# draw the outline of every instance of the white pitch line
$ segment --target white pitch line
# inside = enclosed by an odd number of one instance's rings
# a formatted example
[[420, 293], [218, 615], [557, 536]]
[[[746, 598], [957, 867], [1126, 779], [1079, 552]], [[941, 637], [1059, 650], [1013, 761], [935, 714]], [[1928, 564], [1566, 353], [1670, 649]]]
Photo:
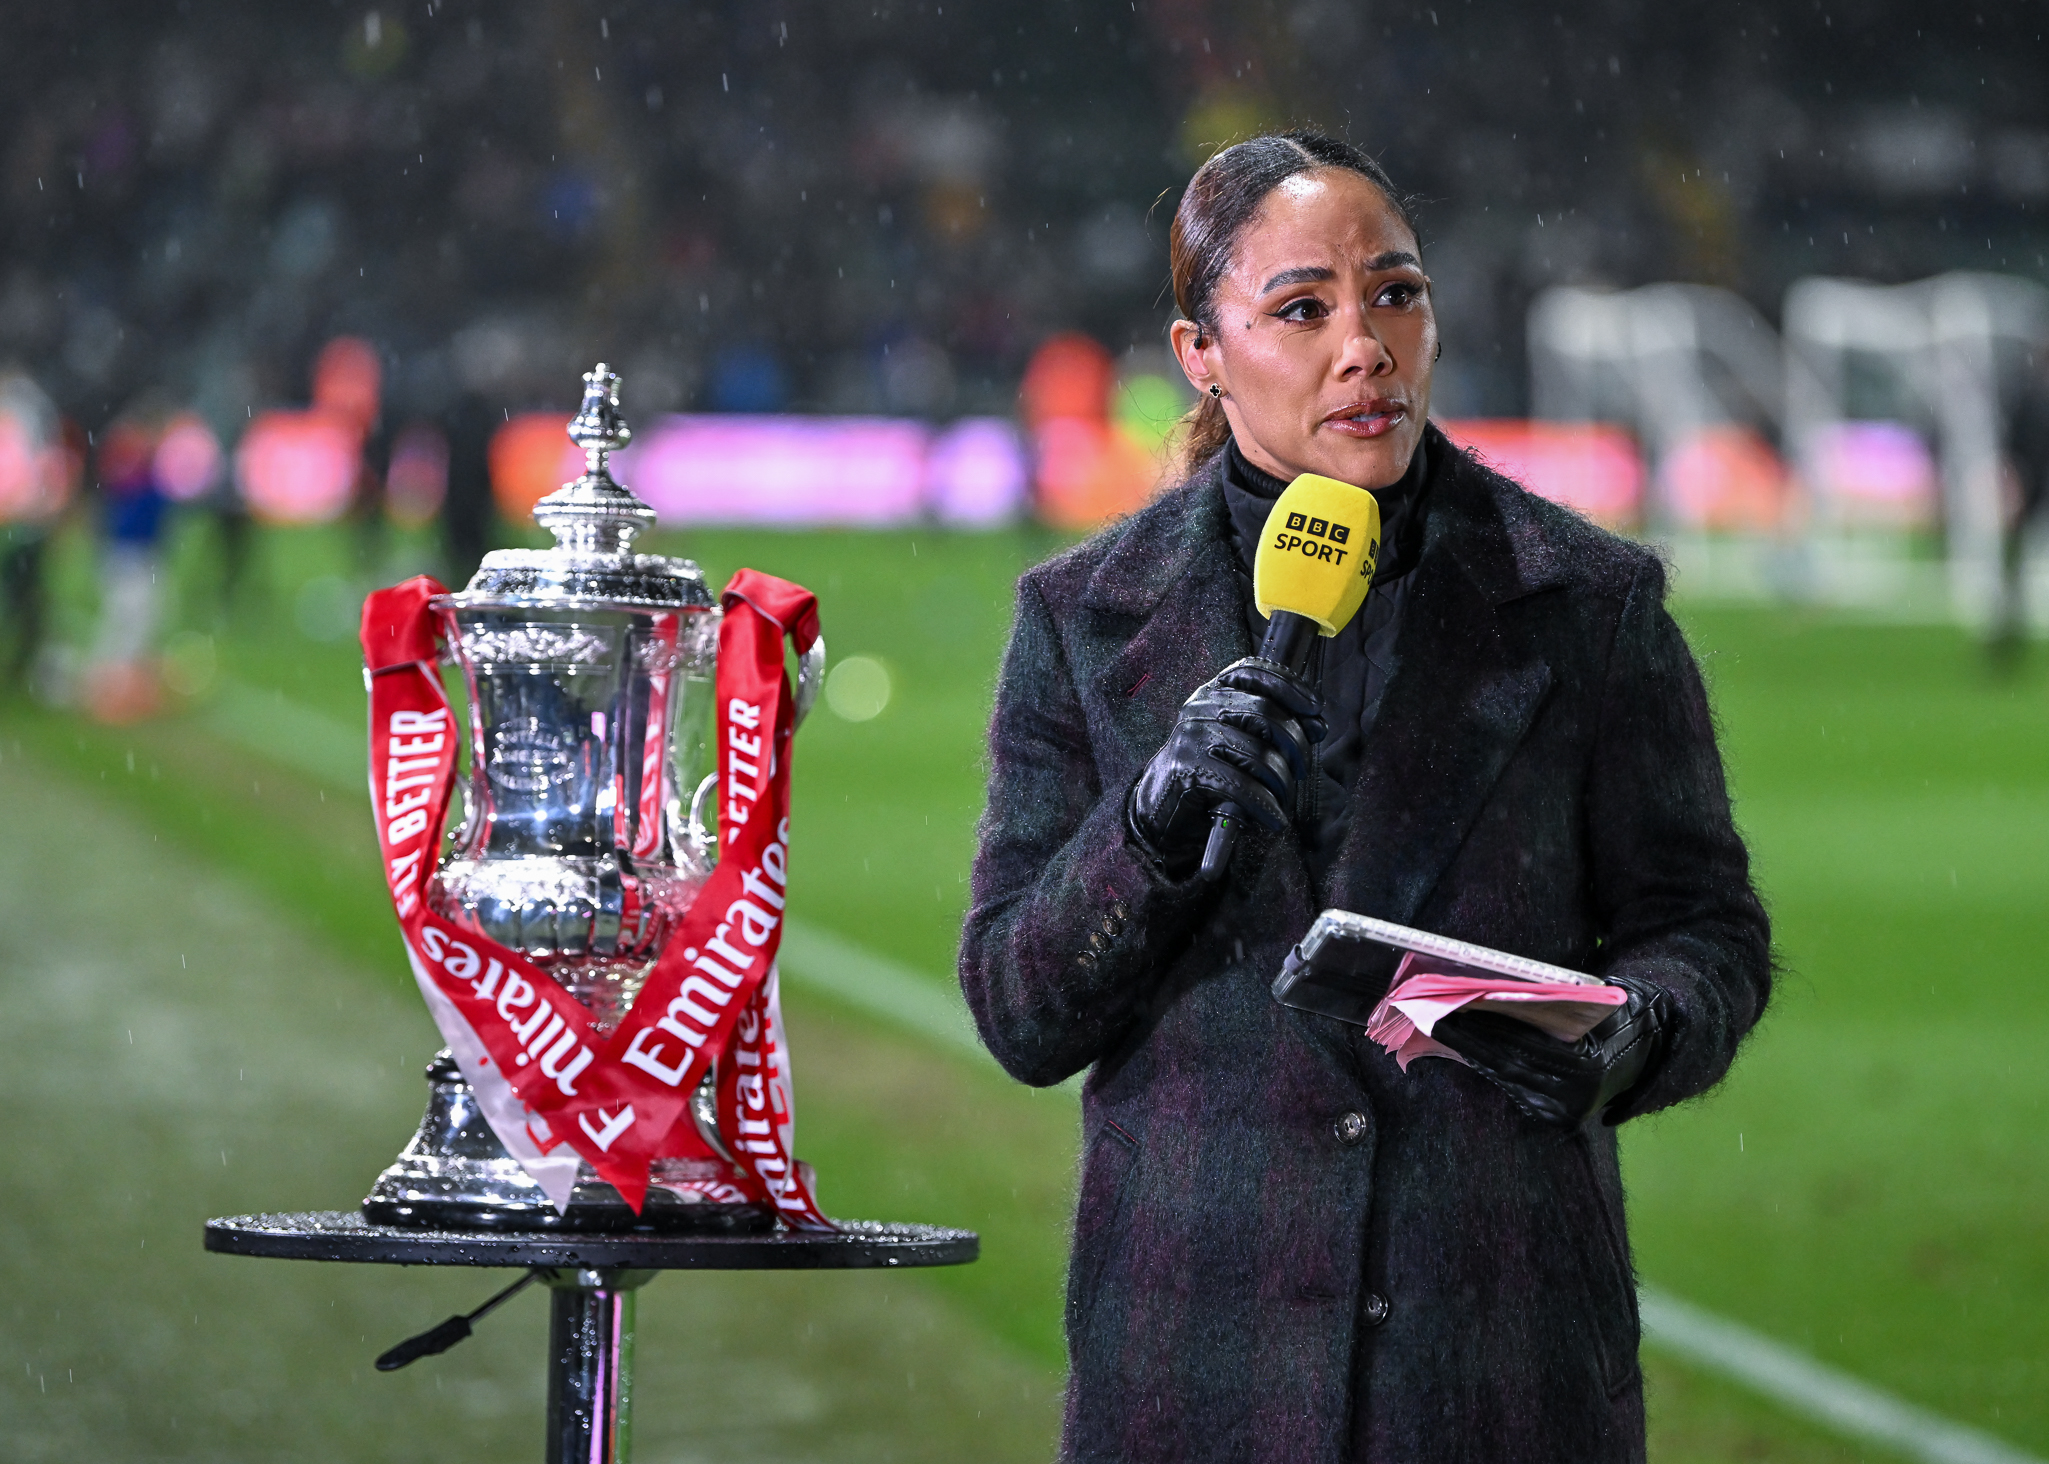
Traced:
[[2043, 1460], [1995, 1438], [1907, 1402], [1765, 1336], [1650, 1287], [1638, 1291], [1646, 1342], [1764, 1395], [1794, 1412], [1845, 1436], [1890, 1449], [1924, 1464], [2044, 1464]]
[[976, 1033], [958, 990], [825, 929], [788, 917], [777, 957], [782, 974], [803, 986], [814, 988], [885, 1022], [931, 1040], [957, 1053], [995, 1066]]
[[207, 730], [296, 771], [347, 789], [367, 786], [368, 750], [367, 720], [354, 726], [274, 692], [226, 679], [201, 715]]
[[[1770, 1338], [1648, 1286], [1638, 1293], [1646, 1342], [1743, 1386], [1843, 1436], [1884, 1447], [1924, 1464], [2049, 1464], [2003, 1441], [1920, 1408]], [[996, 1066], [979, 1040], [956, 988], [829, 931], [794, 920], [787, 921], [778, 963], [791, 979], [954, 1052]], [[209, 729], [318, 778], [349, 788], [363, 783], [367, 761], [364, 735], [336, 719], [277, 694], [230, 682], [223, 686], [207, 720]]]

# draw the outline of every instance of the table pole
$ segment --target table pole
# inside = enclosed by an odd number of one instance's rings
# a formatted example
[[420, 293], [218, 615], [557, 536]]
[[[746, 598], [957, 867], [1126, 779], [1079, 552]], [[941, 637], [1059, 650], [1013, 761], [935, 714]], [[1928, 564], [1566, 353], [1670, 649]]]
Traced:
[[551, 1291], [550, 1350], [547, 1416], [547, 1464], [626, 1464], [630, 1457], [630, 1412], [634, 1305], [636, 1290], [656, 1273], [652, 1271], [608, 1268], [551, 1270], [544, 1278]]
[[964, 1264], [978, 1258], [979, 1240], [973, 1232], [921, 1225], [841, 1219], [831, 1231], [780, 1230], [764, 1234], [682, 1234], [442, 1231], [372, 1224], [357, 1210], [246, 1215], [208, 1220], [204, 1240], [209, 1252], [332, 1262], [534, 1269], [552, 1290], [546, 1459], [552, 1464], [627, 1464], [630, 1452], [630, 1406], [634, 1293], [662, 1269], [730, 1271], [884, 1269]]

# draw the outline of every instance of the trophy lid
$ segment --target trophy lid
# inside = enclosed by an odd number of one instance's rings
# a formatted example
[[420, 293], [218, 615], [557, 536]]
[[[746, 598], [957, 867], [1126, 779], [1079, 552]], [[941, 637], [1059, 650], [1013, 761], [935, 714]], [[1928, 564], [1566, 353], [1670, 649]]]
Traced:
[[541, 499], [534, 509], [534, 519], [556, 537], [552, 548], [499, 550], [488, 553], [464, 591], [437, 598], [436, 603], [457, 607], [571, 605], [709, 609], [714, 603], [701, 569], [691, 560], [631, 553], [632, 540], [656, 521], [655, 511], [612, 477], [608, 457], [632, 440], [619, 403], [620, 377], [601, 362], [585, 376], [582, 405], [566, 431], [586, 455], [585, 471], [579, 478]]

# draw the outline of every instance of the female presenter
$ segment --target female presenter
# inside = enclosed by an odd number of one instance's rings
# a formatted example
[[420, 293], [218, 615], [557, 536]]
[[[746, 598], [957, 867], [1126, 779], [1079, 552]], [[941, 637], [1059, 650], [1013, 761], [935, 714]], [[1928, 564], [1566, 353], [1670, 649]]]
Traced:
[[[1022, 1082], [1052, 1085], [1084, 1069], [1084, 1161], [1065, 1314], [1071, 1361], [1062, 1457], [1072, 1461], [1625, 1462], [1645, 1454], [1637, 1316], [1613, 1126], [1704, 1091], [1723, 1075], [1769, 994], [1768, 928], [1730, 812], [1709, 709], [1653, 554], [1531, 494], [1453, 445], [1427, 421], [1438, 337], [1415, 229], [1383, 171], [1349, 144], [1304, 132], [1249, 140], [1215, 155], [1188, 184], [1170, 234], [1179, 362], [1199, 393], [1187, 479], [1140, 513], [1023, 576], [993, 717], [991, 782], [961, 957], [961, 980], [987, 1047]], [[1279, 1006], [1268, 987], [1318, 911], [1333, 905], [1598, 974], [1629, 991], [1629, 1004], [1574, 1047], [1516, 1023], [1466, 1015], [1437, 1030], [1473, 1064], [1419, 1060], [1406, 1074], [1356, 1027]], [[1369, 488], [1382, 504], [1385, 549], [1368, 603], [1301, 680], [1245, 660], [1260, 630], [1248, 578], [1257, 536], [1274, 496], [1305, 471]], [[1199, 877], [1212, 808], [1228, 798], [1252, 820], [1221, 880]]]

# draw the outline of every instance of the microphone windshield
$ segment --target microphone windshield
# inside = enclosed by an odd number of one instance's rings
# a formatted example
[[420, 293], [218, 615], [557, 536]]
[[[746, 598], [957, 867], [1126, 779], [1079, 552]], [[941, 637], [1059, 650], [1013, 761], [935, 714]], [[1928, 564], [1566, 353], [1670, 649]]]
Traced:
[[1371, 587], [1380, 548], [1380, 511], [1371, 492], [1315, 473], [1296, 477], [1276, 501], [1266, 522], [1254, 561], [1254, 596], [1259, 613], [1270, 618], [1278, 611], [1288, 611], [1316, 622], [1322, 636], [1335, 636], [1357, 612]]

